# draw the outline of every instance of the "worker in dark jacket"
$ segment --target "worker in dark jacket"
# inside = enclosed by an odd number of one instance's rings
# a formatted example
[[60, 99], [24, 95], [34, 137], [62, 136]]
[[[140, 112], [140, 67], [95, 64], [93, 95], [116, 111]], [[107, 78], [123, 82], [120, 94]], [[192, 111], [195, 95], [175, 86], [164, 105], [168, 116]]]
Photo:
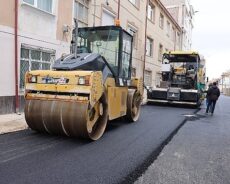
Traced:
[[211, 108], [211, 115], [213, 115], [215, 108], [216, 102], [218, 99], [220, 95], [220, 91], [218, 87], [217, 88], [217, 83], [215, 82], [213, 82], [213, 86], [209, 88], [207, 92], [208, 104], [206, 109], [206, 113], [210, 112], [209, 111], [210, 106]]
[[[211, 82], [208, 86], [208, 89], [203, 92], [206, 93], [206, 108], [207, 108], [209, 100], [209, 97], [207, 93], [210, 88], [211, 88], [213, 84]], [[209, 108], [210, 108], [210, 107], [209, 106]]]

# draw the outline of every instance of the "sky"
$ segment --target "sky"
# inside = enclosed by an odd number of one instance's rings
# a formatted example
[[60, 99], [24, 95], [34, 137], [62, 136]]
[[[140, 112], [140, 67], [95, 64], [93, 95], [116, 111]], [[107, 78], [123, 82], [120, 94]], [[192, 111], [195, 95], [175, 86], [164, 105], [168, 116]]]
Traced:
[[230, 20], [230, 0], [218, 0], [220, 1], [212, 0], [190, 0], [191, 5], [193, 5], [195, 11], [199, 11], [195, 15], [194, 27], [192, 35], [192, 50], [196, 50], [205, 57], [206, 60], [207, 76], [211, 79], [220, 77], [222, 73], [230, 69]]

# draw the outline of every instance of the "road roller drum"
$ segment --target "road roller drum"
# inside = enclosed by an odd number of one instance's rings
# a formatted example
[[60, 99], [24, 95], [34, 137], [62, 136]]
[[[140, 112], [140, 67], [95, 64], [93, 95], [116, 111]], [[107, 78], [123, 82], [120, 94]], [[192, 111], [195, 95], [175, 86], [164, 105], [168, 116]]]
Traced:
[[46, 132], [52, 134], [60, 135], [64, 135], [72, 137], [80, 137], [89, 138], [93, 140], [96, 140], [101, 137], [104, 132], [107, 123], [108, 109], [104, 97], [102, 97], [99, 102], [95, 104], [95, 107], [90, 108], [89, 102], [75, 102], [51, 100], [27, 100], [25, 107], [25, 115], [26, 121], [29, 127], [34, 130], [41, 132]]

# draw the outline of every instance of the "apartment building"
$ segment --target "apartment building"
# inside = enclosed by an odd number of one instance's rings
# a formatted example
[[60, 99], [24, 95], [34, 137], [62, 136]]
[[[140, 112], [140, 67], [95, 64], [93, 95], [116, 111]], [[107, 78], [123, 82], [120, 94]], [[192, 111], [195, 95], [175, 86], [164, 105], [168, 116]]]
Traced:
[[0, 67], [0, 114], [10, 113], [23, 109], [24, 103], [23, 97], [24, 89], [24, 75], [26, 71], [40, 69], [49, 69], [55, 59], [60, 57], [64, 53], [69, 53], [72, 29], [74, 25], [74, 19], [77, 19], [80, 27], [91, 26], [95, 26], [114, 25], [114, 21], [119, 18], [121, 26], [131, 34], [133, 35], [133, 63], [132, 76], [142, 77], [144, 73], [145, 84], [149, 86], [158, 85], [160, 80], [161, 57], [164, 51], [181, 49], [181, 28], [168, 11], [159, 0], [99, 0], [7, 0], [0, 0], [0, 50], [1, 54]]
[[165, 51], [176, 50], [181, 50], [181, 31], [182, 31], [180, 27], [175, 20], [159, 0], [155, 0], [153, 1], [149, 1], [147, 16], [147, 32], [146, 51], [145, 74], [145, 85], [150, 86], [156, 86], [160, 84], [161, 76], [160, 72], [161, 70], [161, 65], [162, 55]]
[[181, 39], [182, 50], [191, 50], [192, 42], [192, 30], [194, 26], [194, 16], [196, 12], [190, 2], [190, 0], [161, 0], [164, 5], [177, 22], [180, 26], [182, 28], [182, 32]]
[[[73, 0], [17, 0], [0, 0], [0, 54], [1, 52], [0, 65], [0, 114], [15, 112], [15, 107], [23, 109], [24, 77], [26, 71], [40, 69], [49, 69], [52, 63], [56, 58], [60, 57], [62, 53], [69, 53], [69, 50], [71, 34], [70, 29], [72, 25], [72, 14]], [[66, 24], [66, 30], [62, 27]]]
[[226, 71], [228, 72], [225, 72], [221, 75], [221, 79], [220, 77], [218, 84], [219, 82], [219, 87], [221, 91], [224, 95], [230, 96], [230, 71]]

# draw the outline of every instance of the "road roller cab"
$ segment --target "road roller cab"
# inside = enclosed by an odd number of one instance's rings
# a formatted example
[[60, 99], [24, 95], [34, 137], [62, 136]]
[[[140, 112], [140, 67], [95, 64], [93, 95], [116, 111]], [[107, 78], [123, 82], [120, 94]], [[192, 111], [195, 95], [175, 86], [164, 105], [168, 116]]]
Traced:
[[27, 123], [31, 129], [41, 132], [45, 132], [70, 136], [83, 137], [95, 140], [99, 139], [104, 133], [108, 120], [112, 120], [124, 116], [130, 121], [137, 121], [140, 113], [140, 107], [143, 91], [143, 84], [142, 79], [135, 78], [131, 78], [132, 52], [132, 36], [120, 27], [114, 26], [104, 26], [100, 27], [91, 27], [75, 29], [73, 32], [73, 39], [71, 49], [73, 53], [63, 56], [54, 62], [51, 70], [40, 70], [27, 72], [25, 79], [25, 97], [26, 101], [25, 110], [25, 116]]

